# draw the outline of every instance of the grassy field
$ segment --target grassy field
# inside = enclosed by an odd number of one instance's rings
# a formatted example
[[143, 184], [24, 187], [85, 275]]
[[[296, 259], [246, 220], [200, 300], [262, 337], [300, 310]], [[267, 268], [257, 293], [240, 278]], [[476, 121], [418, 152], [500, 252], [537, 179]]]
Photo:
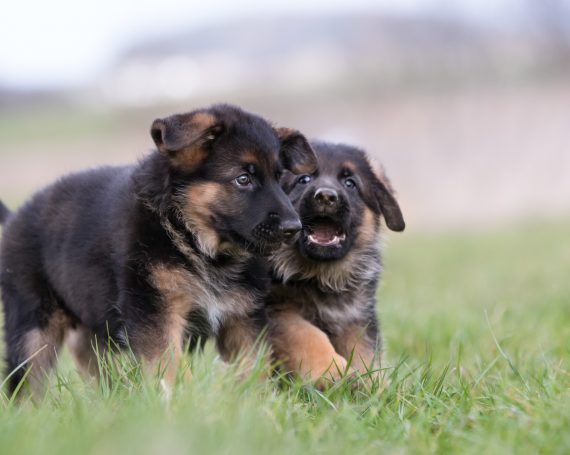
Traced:
[[170, 407], [165, 406], [157, 389], [140, 381], [136, 368], [125, 361], [114, 384], [97, 386], [83, 383], [72, 369], [67, 354], [44, 402], [37, 404], [26, 402], [16, 405], [0, 397], [0, 454], [51, 453], [143, 453], [261, 453], [499, 453], [570, 453], [570, 221], [554, 223], [531, 224], [484, 233], [406, 234], [390, 237], [387, 242], [384, 282], [379, 292], [379, 307], [390, 365], [385, 371], [386, 386], [352, 392], [345, 383], [324, 393], [281, 378], [260, 382], [255, 374], [238, 381], [239, 370], [223, 368], [211, 348], [191, 359], [195, 378], [188, 385], [177, 389]]

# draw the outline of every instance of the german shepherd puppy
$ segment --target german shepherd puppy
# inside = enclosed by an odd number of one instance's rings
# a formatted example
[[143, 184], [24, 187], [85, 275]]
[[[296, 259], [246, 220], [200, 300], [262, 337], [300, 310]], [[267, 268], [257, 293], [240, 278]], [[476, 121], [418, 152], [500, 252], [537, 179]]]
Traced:
[[277, 181], [284, 168], [297, 173], [313, 172], [317, 160], [307, 140], [295, 130], [273, 128], [266, 120], [227, 104], [155, 120], [150, 130], [157, 149], [135, 166], [107, 167], [68, 176], [37, 194], [15, 214], [8, 216], [0, 249], [0, 283], [4, 305], [7, 372], [12, 374], [8, 385], [13, 392], [29, 368], [28, 381], [33, 392], [54, 363], [57, 351], [66, 339], [81, 371], [97, 374], [93, 348], [95, 341], [101, 349], [109, 344], [130, 348], [147, 369], [161, 368], [167, 387], [174, 381], [185, 338], [215, 336], [222, 358], [231, 359], [238, 351], [252, 347], [260, 330], [263, 297], [269, 284], [269, 273], [262, 255], [302, 229], [299, 218]]
[[266, 302], [270, 340], [276, 360], [283, 364], [288, 371], [326, 387], [329, 379], [336, 380], [346, 371], [348, 359], [352, 359], [351, 371], [367, 372], [380, 366], [380, 334], [375, 308], [375, 294], [381, 269], [379, 236], [381, 214], [390, 230], [404, 231], [405, 223], [391, 185], [381, 168], [374, 167], [363, 151], [350, 146], [325, 143], [312, 143], [318, 158], [319, 167], [314, 173], [298, 176], [286, 172], [281, 182], [303, 222], [303, 230], [296, 243], [281, 246], [271, 258], [275, 283]]

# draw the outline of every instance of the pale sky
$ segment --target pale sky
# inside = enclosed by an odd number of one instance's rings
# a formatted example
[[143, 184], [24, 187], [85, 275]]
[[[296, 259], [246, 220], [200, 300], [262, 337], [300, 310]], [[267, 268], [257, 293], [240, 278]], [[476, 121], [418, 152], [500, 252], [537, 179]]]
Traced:
[[445, 13], [466, 15], [475, 19], [492, 19], [505, 13], [517, 0], [290, 0], [285, 1], [259, 0], [157, 0], [15, 0], [3, 2], [0, 17], [0, 85], [18, 88], [43, 88], [85, 84], [95, 79], [120, 51], [138, 39], [163, 35], [167, 32], [245, 17], [284, 13], [306, 13], [311, 14], [368, 11], [409, 14], [425, 11], [435, 14]]

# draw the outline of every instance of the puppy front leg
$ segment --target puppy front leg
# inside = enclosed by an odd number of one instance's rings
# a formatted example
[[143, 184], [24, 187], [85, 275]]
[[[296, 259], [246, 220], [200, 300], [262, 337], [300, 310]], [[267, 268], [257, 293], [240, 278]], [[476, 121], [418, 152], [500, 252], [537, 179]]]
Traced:
[[[146, 294], [139, 294], [131, 306], [138, 311], [132, 311], [134, 323], [134, 340], [133, 349], [143, 360], [144, 367], [147, 373], [161, 376], [161, 384], [168, 396], [171, 392], [179, 375], [184, 382], [191, 378], [190, 370], [184, 363], [183, 349], [188, 316], [193, 306], [192, 294], [188, 292], [189, 286], [193, 278], [183, 267], [178, 267], [157, 263], [149, 267], [149, 276], [145, 277], [157, 292], [160, 297], [150, 296]], [[133, 330], [128, 330], [129, 337], [133, 337]], [[155, 309], [151, 312], [146, 308]]]
[[185, 363], [183, 348], [184, 322], [180, 321], [176, 323], [152, 325], [145, 324], [141, 330], [130, 330], [129, 339], [134, 353], [142, 362], [143, 372], [150, 377], [160, 377], [160, 383], [168, 400], [179, 376], [184, 383], [191, 378], [191, 371]]
[[285, 311], [272, 314], [270, 321], [270, 340], [277, 360], [283, 362], [288, 371], [294, 372], [302, 378], [308, 379], [322, 389], [327, 387], [329, 383], [338, 381], [347, 370], [347, 360], [337, 352], [326, 334], [318, 328], [306, 320], [299, 314], [293, 311]]
[[261, 333], [261, 324], [252, 317], [244, 316], [231, 318], [224, 322], [218, 333], [216, 340], [218, 350], [223, 360], [227, 362], [235, 361], [243, 354], [242, 360], [246, 375], [255, 366], [257, 354], [256, 349], [256, 344]]
[[377, 329], [377, 325], [370, 326], [369, 323], [364, 322], [360, 324], [353, 324], [345, 327], [342, 331], [331, 338], [333, 344], [338, 352], [347, 359], [351, 358], [351, 366], [361, 374], [368, 374], [368, 378], [372, 380], [378, 377], [379, 369], [381, 365], [381, 355], [379, 343], [380, 336]]

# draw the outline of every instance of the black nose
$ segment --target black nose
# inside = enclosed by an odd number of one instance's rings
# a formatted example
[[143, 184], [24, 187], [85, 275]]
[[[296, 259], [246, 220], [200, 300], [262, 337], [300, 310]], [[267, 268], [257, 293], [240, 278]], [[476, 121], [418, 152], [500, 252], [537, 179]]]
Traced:
[[330, 188], [318, 188], [315, 193], [314, 196], [315, 199], [319, 204], [327, 206], [331, 206], [335, 205], [338, 201], [338, 193], [334, 189]]
[[285, 239], [289, 239], [296, 235], [302, 228], [302, 225], [299, 219], [292, 219], [290, 220], [286, 220], [282, 221], [280, 226], [282, 235]]

